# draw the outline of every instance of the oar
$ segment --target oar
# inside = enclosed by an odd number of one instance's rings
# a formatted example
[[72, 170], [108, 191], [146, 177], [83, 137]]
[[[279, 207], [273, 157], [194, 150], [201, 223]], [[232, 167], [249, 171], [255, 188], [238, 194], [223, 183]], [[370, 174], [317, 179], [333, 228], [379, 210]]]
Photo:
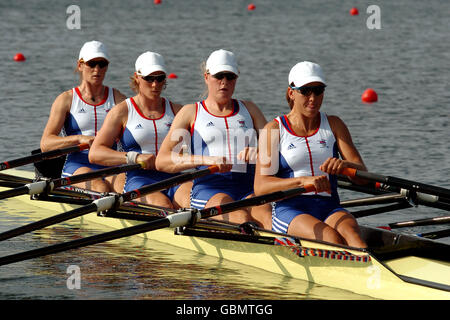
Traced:
[[1, 173], [0, 174], [0, 180], [4, 181], [20, 183], [23, 185], [24, 184], [29, 183], [33, 181], [33, 179], [17, 176]]
[[435, 225], [446, 224], [450, 223], [450, 216], [439, 216], [441, 217], [437, 217], [421, 219], [391, 223], [390, 222], [389, 227], [394, 228], [412, 227], [430, 225]]
[[89, 148], [89, 144], [81, 144], [73, 146], [40, 153], [20, 158], [7, 161], [0, 163], [0, 171], [25, 165], [39, 161], [52, 158], [63, 155], [84, 150]]
[[43, 193], [44, 192], [49, 193], [55, 189], [64, 186], [66, 186], [94, 179], [122, 173], [124, 172], [141, 168], [141, 164], [132, 164], [106, 168], [82, 174], [68, 177], [64, 178], [60, 178], [49, 180], [44, 180], [30, 183], [13, 189], [0, 192], [0, 200], [11, 197], [26, 194], [30, 194], [30, 195]]
[[52, 225], [84, 215], [89, 213], [103, 211], [118, 207], [124, 203], [143, 196], [150, 193], [163, 190], [171, 187], [218, 171], [218, 167], [214, 165], [203, 169], [184, 173], [156, 183], [144, 186], [140, 188], [118, 195], [111, 195], [101, 198], [95, 200], [91, 203], [79, 208], [53, 216], [4, 232], [0, 234], [0, 241], [8, 239]]
[[223, 214], [247, 207], [254, 206], [258, 206], [267, 203], [295, 196], [306, 192], [310, 192], [315, 190], [313, 185], [281, 191], [259, 196], [245, 199], [199, 210], [185, 210], [157, 220], [122, 229], [109, 232], [84, 238], [32, 250], [3, 257], [0, 258], [0, 265], [4, 265], [64, 251], [87, 246], [147, 232], [156, 230], [168, 227], [173, 228], [191, 225], [194, 225], [198, 220]]
[[406, 189], [412, 191], [416, 192], [420, 192], [435, 195], [441, 197], [450, 198], [450, 190], [445, 188], [439, 187], [434, 186], [413, 181], [395, 177], [382, 175], [354, 169], [352, 168], [346, 168], [342, 170], [341, 174], [351, 177], [357, 177], [371, 181], [376, 182], [382, 183]]
[[424, 233], [417, 234], [417, 236], [430, 239], [438, 239], [448, 237], [450, 236], [450, 229], [445, 229], [443, 230], [435, 231]]

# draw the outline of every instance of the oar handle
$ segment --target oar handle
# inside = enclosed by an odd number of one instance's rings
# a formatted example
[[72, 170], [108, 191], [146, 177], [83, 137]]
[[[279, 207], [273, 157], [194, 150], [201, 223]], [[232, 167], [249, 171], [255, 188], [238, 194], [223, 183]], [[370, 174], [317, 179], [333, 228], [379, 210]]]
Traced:
[[80, 144], [78, 145], [54, 150], [40, 153], [20, 158], [7, 161], [0, 163], [0, 171], [20, 166], [25, 165], [39, 161], [52, 158], [70, 153], [77, 152], [90, 148], [90, 144]]
[[450, 198], [450, 190], [445, 188], [439, 187], [434, 186], [413, 181], [395, 177], [382, 175], [359, 170], [352, 168], [344, 168], [340, 173], [349, 177], [357, 177], [375, 182], [382, 183], [406, 189], [413, 191], [426, 193], [436, 195], [441, 197]]

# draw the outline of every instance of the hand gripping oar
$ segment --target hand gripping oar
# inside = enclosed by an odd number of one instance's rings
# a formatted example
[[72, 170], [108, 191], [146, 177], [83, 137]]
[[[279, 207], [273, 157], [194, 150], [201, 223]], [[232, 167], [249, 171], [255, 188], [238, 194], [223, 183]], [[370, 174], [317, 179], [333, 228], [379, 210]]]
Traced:
[[39, 161], [52, 158], [63, 155], [84, 150], [90, 148], [89, 144], [80, 144], [73, 146], [54, 150], [20, 158], [7, 161], [0, 163], [0, 171], [25, 165]]
[[11, 197], [26, 194], [31, 194], [29, 195], [44, 193], [49, 193], [56, 188], [70, 185], [102, 177], [111, 176], [109, 175], [119, 174], [124, 172], [141, 168], [141, 164], [132, 164], [106, 168], [95, 171], [73, 176], [68, 177], [49, 180], [45, 180], [29, 183], [19, 187], [12, 189], [0, 192], [0, 200]]
[[434, 186], [413, 181], [394, 177], [390, 176], [385, 176], [378, 174], [358, 170], [351, 168], [344, 168], [340, 174], [346, 175], [350, 177], [357, 177], [375, 182], [383, 183], [387, 185], [395, 186], [416, 192], [421, 192], [446, 198], [450, 198], [450, 190], [445, 188], [439, 187]]
[[166, 217], [153, 221], [122, 229], [71, 241], [53, 245], [7, 256], [0, 258], [0, 265], [4, 265], [68, 250], [87, 246], [147, 232], [168, 227], [174, 228], [183, 226], [194, 225], [198, 220], [223, 214], [247, 207], [262, 205], [266, 203], [277, 201], [295, 196], [304, 193], [316, 190], [312, 184], [307, 186], [280, 191], [264, 195], [245, 199], [199, 210], [186, 210], [172, 214]]
[[218, 171], [219, 170], [217, 166], [213, 165], [201, 170], [199, 170], [188, 172], [148, 185], [142, 187], [119, 195], [112, 195], [97, 199], [91, 203], [79, 208], [69, 211], [44, 219], [4, 232], [0, 234], [0, 241], [1, 241], [39, 229], [84, 215], [90, 213], [103, 211], [118, 207], [124, 203], [143, 196], [150, 193], [160, 191], [171, 187]]

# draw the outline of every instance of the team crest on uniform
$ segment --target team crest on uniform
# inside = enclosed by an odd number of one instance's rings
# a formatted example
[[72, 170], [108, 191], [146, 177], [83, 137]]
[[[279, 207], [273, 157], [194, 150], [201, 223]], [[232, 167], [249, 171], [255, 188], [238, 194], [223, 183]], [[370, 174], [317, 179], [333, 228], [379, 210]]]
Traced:
[[170, 128], [172, 124], [172, 122], [166, 122], [164, 123], [167, 128]]
[[326, 141], [327, 140], [319, 140], [318, 143], [320, 146], [320, 148], [328, 148]]
[[242, 128], [246, 128], [245, 120], [238, 120], [239, 127]]

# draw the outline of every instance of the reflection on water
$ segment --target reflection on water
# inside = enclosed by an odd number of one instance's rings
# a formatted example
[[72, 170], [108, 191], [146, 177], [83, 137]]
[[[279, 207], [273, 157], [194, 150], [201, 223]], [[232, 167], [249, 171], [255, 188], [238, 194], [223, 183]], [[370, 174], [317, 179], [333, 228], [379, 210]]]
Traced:
[[[191, 299], [195, 300], [260, 299], [278, 300], [283, 299], [367, 299], [367, 297], [357, 295], [341, 290], [316, 285], [303, 281], [289, 278], [221, 259], [207, 256], [154, 241], [150, 241], [151, 245], [143, 248], [141, 238], [134, 237], [122, 239], [4, 266], [0, 269], [0, 299]], [[97, 228], [81, 224], [74, 220], [18, 237], [1, 243], [0, 252], [1, 256], [65, 241], [76, 239], [106, 231], [101, 227]], [[33, 206], [25, 206], [18, 200], [12, 199], [0, 202], [0, 232], [37, 220]], [[79, 266], [81, 274], [81, 288], [70, 290], [66, 287], [69, 276], [66, 269], [71, 265]]]

